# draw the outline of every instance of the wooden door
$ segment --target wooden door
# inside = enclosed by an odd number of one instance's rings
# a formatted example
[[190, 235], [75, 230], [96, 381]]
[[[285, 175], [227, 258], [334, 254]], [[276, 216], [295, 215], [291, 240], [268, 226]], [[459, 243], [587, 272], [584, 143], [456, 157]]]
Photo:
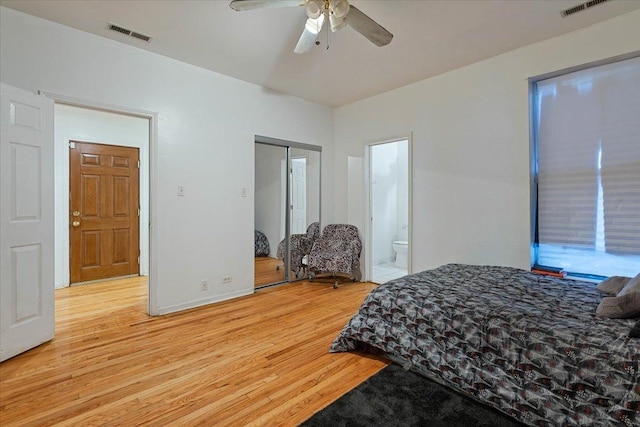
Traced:
[[54, 335], [54, 174], [53, 100], [0, 82], [0, 345], [0, 362], [52, 339]]
[[70, 275], [72, 283], [130, 275], [139, 274], [139, 149], [73, 141], [70, 148]]

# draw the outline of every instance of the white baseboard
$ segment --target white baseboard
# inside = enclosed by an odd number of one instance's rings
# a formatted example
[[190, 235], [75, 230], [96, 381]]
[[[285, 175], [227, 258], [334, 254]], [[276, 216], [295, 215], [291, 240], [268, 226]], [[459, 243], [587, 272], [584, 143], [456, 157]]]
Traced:
[[254, 288], [242, 290], [200, 299], [188, 301], [183, 303], [158, 308], [158, 315], [163, 315], [212, 304], [243, 296], [249, 295], [254, 293]]

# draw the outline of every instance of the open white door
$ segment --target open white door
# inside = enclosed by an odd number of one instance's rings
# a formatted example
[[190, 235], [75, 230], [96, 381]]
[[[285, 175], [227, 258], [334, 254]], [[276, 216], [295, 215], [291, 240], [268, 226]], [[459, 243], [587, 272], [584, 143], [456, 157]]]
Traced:
[[0, 362], [52, 339], [54, 335], [54, 196], [53, 121], [54, 107], [53, 100], [1, 83], [0, 88], [0, 255]]
[[307, 208], [306, 195], [307, 182], [306, 175], [306, 158], [292, 158], [291, 196], [292, 200], [291, 205], [291, 234], [305, 234], [307, 229], [306, 208]]

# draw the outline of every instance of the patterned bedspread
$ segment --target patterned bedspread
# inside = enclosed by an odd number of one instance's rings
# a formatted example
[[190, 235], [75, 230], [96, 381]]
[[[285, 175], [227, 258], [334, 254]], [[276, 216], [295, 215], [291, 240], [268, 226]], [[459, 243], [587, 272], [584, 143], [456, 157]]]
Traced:
[[451, 264], [391, 281], [373, 290], [331, 346], [331, 351], [382, 351], [391, 359], [488, 404], [526, 424], [546, 426], [578, 425], [583, 426], [640, 426], [640, 340], [626, 337], [635, 321], [603, 318], [595, 315], [595, 309], [604, 296], [590, 283], [546, 277], [509, 267], [471, 266]]

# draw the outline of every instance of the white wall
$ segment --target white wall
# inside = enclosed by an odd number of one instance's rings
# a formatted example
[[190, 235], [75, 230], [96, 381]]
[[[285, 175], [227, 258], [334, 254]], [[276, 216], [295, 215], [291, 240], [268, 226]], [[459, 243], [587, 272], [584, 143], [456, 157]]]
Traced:
[[348, 175], [347, 160], [351, 156], [362, 157], [366, 141], [383, 140], [391, 135], [413, 133], [413, 194], [412, 271], [419, 271], [451, 262], [504, 265], [529, 268], [530, 214], [529, 173], [528, 78], [534, 76], [634, 51], [640, 49], [640, 10], [581, 30], [520, 49], [429, 79], [358, 102], [335, 109], [335, 220], [342, 221], [359, 215], [348, 211], [346, 179]]
[[148, 227], [149, 217], [149, 119], [59, 104], [55, 104], [55, 145], [54, 150], [55, 166], [55, 288], [68, 286], [70, 282], [69, 255], [69, 141], [74, 140], [139, 148], [139, 153], [141, 162], [139, 187], [141, 212], [140, 219], [140, 250], [141, 256], [140, 275], [148, 275], [149, 231]]
[[[158, 55], [5, 8], [0, 9], [0, 75], [3, 82], [34, 92], [40, 90], [94, 102], [154, 112], [158, 113], [157, 134], [150, 148], [151, 170], [151, 312], [163, 313], [253, 293], [254, 138], [255, 134], [323, 146], [325, 155], [323, 163], [323, 188], [334, 189], [333, 170], [333, 110]], [[333, 200], [330, 190], [322, 194], [322, 215], [328, 222], [333, 220]], [[200, 291], [200, 282], [209, 279], [209, 291]], [[185, 186], [185, 197], [177, 197], [177, 185]], [[223, 276], [233, 276], [233, 282], [226, 284], [220, 283]], [[249, 189], [247, 197], [241, 197], [241, 188]]]

